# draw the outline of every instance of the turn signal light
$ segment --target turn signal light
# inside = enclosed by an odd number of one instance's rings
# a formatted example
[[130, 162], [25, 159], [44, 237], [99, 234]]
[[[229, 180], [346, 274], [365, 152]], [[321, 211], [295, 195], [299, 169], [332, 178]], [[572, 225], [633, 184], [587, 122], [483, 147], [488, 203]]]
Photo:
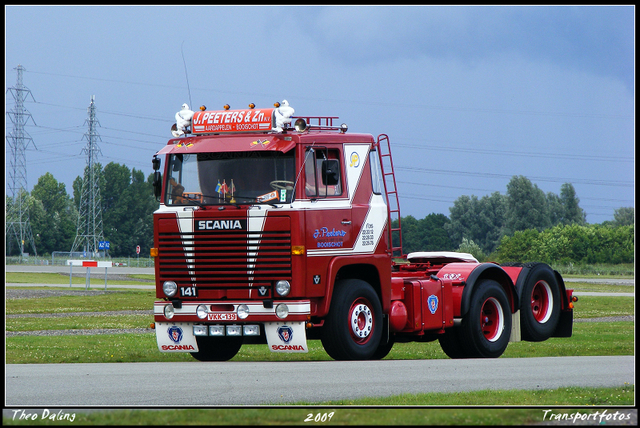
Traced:
[[158, 257], [158, 249], [156, 248], [151, 248], [150, 251], [150, 256], [153, 257]]
[[304, 255], [305, 253], [305, 247], [303, 246], [292, 246], [291, 253], [293, 255]]

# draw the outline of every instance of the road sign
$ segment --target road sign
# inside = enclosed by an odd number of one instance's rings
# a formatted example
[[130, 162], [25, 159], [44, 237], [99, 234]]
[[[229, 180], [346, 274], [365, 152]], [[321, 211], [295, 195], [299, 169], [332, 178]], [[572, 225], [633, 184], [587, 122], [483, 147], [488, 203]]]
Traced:
[[110, 242], [108, 241], [99, 241], [98, 249], [101, 250], [108, 250], [110, 247]]
[[140, 245], [137, 245], [136, 248], [136, 252], [139, 256], [140, 252]]

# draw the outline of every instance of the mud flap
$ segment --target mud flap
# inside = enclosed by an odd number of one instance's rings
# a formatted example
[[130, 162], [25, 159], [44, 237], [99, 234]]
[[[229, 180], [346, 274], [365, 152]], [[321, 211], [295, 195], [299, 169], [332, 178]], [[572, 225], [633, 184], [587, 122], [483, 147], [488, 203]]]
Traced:
[[174, 323], [156, 322], [155, 326], [157, 343], [158, 347], [161, 352], [198, 352], [198, 347], [196, 339], [193, 333], [192, 323]]
[[560, 337], [567, 338], [572, 336], [573, 318], [573, 310], [569, 311], [561, 311], [560, 316], [555, 332], [550, 337]]
[[305, 323], [303, 322], [265, 322], [264, 327], [270, 352], [283, 352], [294, 353], [292, 352], [304, 353], [308, 352]]

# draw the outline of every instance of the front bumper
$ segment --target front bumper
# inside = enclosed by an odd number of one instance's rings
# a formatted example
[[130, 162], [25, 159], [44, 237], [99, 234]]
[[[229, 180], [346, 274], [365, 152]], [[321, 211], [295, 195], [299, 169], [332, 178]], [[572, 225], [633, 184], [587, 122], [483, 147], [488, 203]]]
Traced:
[[[311, 313], [311, 304], [309, 300], [277, 300], [267, 302], [257, 301], [155, 301], [154, 306], [154, 321], [159, 322], [168, 322], [172, 323], [185, 322], [208, 323], [224, 324], [231, 323], [280, 322], [308, 321]], [[286, 305], [287, 313], [285, 317], [277, 316], [278, 305]], [[172, 312], [173, 316], [168, 318], [167, 314]], [[199, 306], [205, 306], [201, 310], [197, 311]], [[168, 304], [172, 308], [167, 308]], [[238, 311], [239, 306], [242, 310]]]

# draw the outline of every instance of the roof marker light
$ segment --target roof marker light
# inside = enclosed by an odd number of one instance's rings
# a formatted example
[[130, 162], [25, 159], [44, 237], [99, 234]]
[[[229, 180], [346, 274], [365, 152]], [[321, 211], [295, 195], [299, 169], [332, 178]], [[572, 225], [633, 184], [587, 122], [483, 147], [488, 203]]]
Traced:
[[250, 109], [254, 109], [255, 108], [255, 104], [254, 103], [250, 103], [249, 106]]

